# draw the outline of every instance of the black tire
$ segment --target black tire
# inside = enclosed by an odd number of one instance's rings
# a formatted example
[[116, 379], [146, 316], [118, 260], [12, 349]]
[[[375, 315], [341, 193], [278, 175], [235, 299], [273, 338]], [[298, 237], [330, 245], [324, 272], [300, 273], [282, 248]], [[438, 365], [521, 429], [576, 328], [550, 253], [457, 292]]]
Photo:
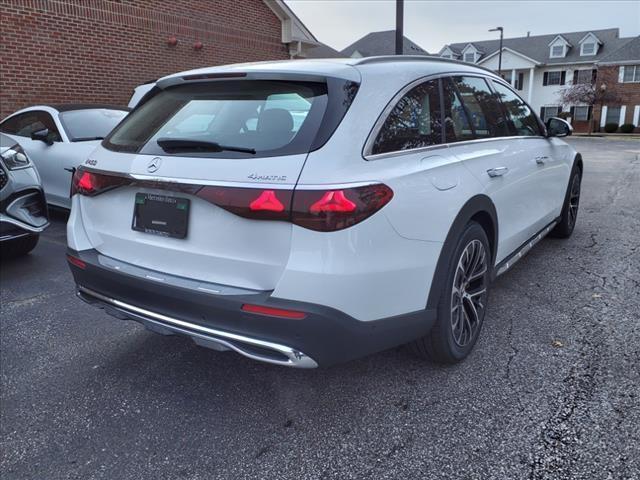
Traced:
[[579, 208], [580, 192], [582, 173], [579, 167], [574, 166], [569, 181], [559, 223], [555, 227], [550, 233], [551, 236], [558, 238], [567, 238], [571, 236], [575, 227]]
[[3, 242], [1, 249], [1, 253], [2, 257], [8, 257], [8, 258], [26, 255], [35, 248], [39, 240], [39, 234], [32, 234], [27, 236]]
[[[456, 363], [462, 360], [471, 352], [481, 330], [486, 310], [491, 264], [492, 266], [491, 250], [486, 233], [480, 224], [472, 221], [465, 228], [459, 239], [453, 254], [449, 260], [447, 277], [438, 305], [436, 322], [428, 335], [411, 343], [412, 350], [420, 356], [441, 363]], [[469, 248], [475, 248], [484, 255], [484, 268], [480, 263], [477, 270], [471, 270], [468, 277], [464, 267], [464, 256], [469, 254]], [[454, 294], [454, 286], [461, 280], [467, 284], [468, 290], [466, 288], [455, 289], [471, 295], [469, 300], [463, 295]], [[473, 327], [466, 338], [461, 336], [460, 325]], [[472, 318], [475, 314], [477, 320], [465, 322], [464, 317]], [[476, 279], [466, 283], [466, 278], [474, 278], [478, 274]], [[481, 251], [478, 245], [482, 246]]]

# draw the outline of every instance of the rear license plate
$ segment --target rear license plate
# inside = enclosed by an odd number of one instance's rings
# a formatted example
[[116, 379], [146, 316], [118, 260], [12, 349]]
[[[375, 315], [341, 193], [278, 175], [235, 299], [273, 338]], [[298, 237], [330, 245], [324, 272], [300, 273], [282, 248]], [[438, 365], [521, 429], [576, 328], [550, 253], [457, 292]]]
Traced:
[[132, 229], [137, 231], [169, 237], [176, 238], [185, 238], [187, 233], [189, 206], [190, 202], [189, 199], [145, 193], [136, 193]]

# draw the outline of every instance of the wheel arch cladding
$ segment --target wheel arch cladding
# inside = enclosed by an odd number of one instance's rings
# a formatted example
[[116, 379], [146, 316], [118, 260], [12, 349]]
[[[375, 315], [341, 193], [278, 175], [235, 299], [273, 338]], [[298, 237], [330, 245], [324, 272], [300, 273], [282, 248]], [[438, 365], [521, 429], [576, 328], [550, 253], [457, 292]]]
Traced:
[[452, 223], [440, 253], [432, 281], [427, 303], [427, 308], [433, 309], [437, 308], [448, 272], [449, 262], [458, 241], [468, 223], [475, 220], [484, 229], [490, 244], [491, 256], [490, 268], [493, 269], [496, 256], [498, 238], [498, 228], [497, 213], [494, 204], [487, 195], [476, 195], [465, 203]]

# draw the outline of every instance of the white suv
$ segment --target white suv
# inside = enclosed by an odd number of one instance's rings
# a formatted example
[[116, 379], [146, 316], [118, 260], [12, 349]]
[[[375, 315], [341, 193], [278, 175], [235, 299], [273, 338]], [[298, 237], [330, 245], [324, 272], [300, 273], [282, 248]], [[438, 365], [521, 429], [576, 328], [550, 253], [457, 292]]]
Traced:
[[565, 121], [553, 118], [546, 127], [505, 81], [489, 71], [454, 61], [421, 57], [375, 57], [362, 59], [290, 61], [232, 65], [180, 73], [160, 79], [127, 118], [105, 140], [74, 175], [72, 209], [68, 224], [69, 259], [80, 297], [118, 317], [136, 320], [158, 333], [187, 335], [199, 344], [220, 350], [232, 350], [251, 358], [276, 364], [303, 367], [334, 364], [411, 341], [417, 353], [441, 362], [458, 362], [471, 351], [484, 321], [489, 283], [549, 232], [568, 237], [575, 226], [583, 165], [579, 154], [558, 137], [572, 133]]

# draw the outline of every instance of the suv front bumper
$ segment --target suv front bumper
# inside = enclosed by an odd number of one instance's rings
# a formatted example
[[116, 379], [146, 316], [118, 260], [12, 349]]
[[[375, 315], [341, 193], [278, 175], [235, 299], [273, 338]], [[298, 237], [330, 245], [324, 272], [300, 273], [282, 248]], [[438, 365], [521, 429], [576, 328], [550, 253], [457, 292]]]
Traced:
[[[193, 281], [148, 270], [105, 257], [94, 250], [77, 251], [69, 250], [70, 265], [76, 284], [79, 298], [101, 308], [117, 318], [135, 320], [156, 333], [185, 335], [200, 345], [218, 350], [233, 350], [249, 358], [275, 364], [303, 368], [311, 368], [345, 362], [372, 353], [403, 344], [427, 334], [435, 319], [435, 311], [425, 310], [373, 321], [359, 321], [340, 311], [325, 306], [271, 297], [271, 291], [238, 290], [232, 287], [201, 289], [193, 288]], [[246, 312], [241, 307], [246, 304], [305, 312], [304, 319], [290, 319]]]

